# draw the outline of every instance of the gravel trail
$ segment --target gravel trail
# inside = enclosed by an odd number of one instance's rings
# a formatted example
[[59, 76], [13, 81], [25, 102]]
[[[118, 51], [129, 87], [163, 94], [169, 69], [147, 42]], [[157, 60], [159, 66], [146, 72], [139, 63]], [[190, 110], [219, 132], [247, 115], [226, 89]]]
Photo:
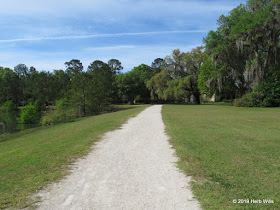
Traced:
[[53, 209], [57, 210], [62, 209], [139, 209], [200, 209], [199, 203], [193, 196], [189, 185], [190, 177], [186, 177], [176, 166], [177, 159], [174, 155], [174, 151], [168, 141], [168, 137], [164, 131], [164, 126], [161, 115], [161, 105], [153, 105], [142, 112], [136, 117], [131, 119], [119, 129], [106, 133], [101, 141], [95, 144], [93, 150], [83, 159], [78, 160], [74, 165], [70, 175], [61, 181], [36, 194], [36, 196], [41, 196], [42, 200], [37, 207], [40, 209]]

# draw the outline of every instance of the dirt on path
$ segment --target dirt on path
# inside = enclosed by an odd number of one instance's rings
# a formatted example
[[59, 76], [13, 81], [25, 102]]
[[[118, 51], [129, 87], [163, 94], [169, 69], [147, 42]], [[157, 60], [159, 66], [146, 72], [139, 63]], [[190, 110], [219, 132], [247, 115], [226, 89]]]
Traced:
[[199, 203], [193, 196], [189, 185], [190, 177], [186, 177], [176, 166], [177, 159], [174, 155], [174, 151], [168, 141], [168, 137], [164, 131], [164, 126], [161, 115], [161, 105], [153, 105], [142, 112], [136, 117], [131, 119], [119, 129], [105, 134], [102, 140], [95, 145], [93, 150], [83, 159], [78, 160], [75, 164], [70, 174], [60, 182], [53, 185], [47, 189], [38, 193], [36, 196], [41, 196], [43, 201], [39, 203], [39, 209], [76, 209], [179, 209], [200, 209]]

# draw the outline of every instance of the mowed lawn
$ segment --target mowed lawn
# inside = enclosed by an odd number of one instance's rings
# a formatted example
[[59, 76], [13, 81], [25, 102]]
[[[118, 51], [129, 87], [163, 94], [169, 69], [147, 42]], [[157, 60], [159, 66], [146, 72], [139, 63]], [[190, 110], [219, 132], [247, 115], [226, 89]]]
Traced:
[[86, 154], [90, 149], [92, 144], [99, 139], [101, 135], [110, 130], [116, 129], [130, 118], [136, 116], [140, 111], [144, 110], [147, 106], [126, 106], [123, 108], [130, 108], [125, 110], [80, 119], [76, 122], [66, 123], [47, 128], [38, 129], [31, 133], [25, 134], [12, 140], [0, 142], [0, 209], [8, 207], [13, 207], [20, 208], [30, 206], [30, 201], [29, 196], [49, 183], [58, 180], [67, 173], [68, 165], [73, 162], [76, 158]]
[[[203, 209], [280, 209], [280, 108], [240, 108], [229, 106], [207, 105], [163, 105], [163, 119], [166, 126], [167, 133], [171, 137], [170, 142], [176, 148], [176, 153], [180, 158], [178, 166], [195, 180], [192, 184], [193, 190], [202, 205]], [[270, 199], [274, 201], [274, 204], [252, 204], [251, 199], [259, 200]], [[246, 199], [249, 199], [249, 204], [233, 204], [233, 199], [237, 199], [237, 202], [247, 202]]]

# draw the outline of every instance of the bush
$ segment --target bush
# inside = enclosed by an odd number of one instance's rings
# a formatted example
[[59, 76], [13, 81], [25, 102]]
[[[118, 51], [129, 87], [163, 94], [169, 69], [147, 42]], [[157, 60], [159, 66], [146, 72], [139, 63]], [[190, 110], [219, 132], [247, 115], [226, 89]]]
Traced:
[[56, 100], [56, 105], [55, 109], [50, 111], [44, 115], [41, 121], [41, 124], [46, 126], [47, 125], [52, 125], [61, 122], [67, 122], [72, 121], [77, 117], [77, 113], [75, 109], [70, 106], [68, 101], [67, 100], [67, 99]]
[[36, 110], [40, 112], [41, 110], [41, 104], [39, 100], [38, 99], [32, 104], [35, 106]]
[[238, 107], [240, 107], [241, 99], [242, 98], [238, 98], [233, 101], [233, 106]]
[[23, 108], [21, 112], [20, 117], [16, 120], [20, 123], [25, 124], [35, 124], [40, 122], [41, 114], [36, 103], [32, 103], [32, 102], [30, 103], [24, 107]]
[[259, 107], [263, 106], [263, 102], [262, 102], [264, 97], [263, 96], [260, 92], [254, 92], [254, 91], [245, 95], [240, 99], [236, 99], [233, 104], [235, 105], [233, 106], [246, 107]]
[[57, 100], [56, 103], [56, 109], [60, 111], [64, 111], [63, 110], [68, 108], [69, 107], [69, 103], [67, 99], [64, 98], [64, 99]]
[[9, 101], [7, 101], [5, 102], [3, 108], [4, 106], [4, 112], [10, 112], [15, 111], [16, 108], [14, 104], [10, 99]]

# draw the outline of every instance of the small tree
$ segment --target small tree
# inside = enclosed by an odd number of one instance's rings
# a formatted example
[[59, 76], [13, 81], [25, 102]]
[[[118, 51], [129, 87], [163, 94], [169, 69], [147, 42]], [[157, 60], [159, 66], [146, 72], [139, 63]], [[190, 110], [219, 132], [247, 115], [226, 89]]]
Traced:
[[41, 114], [38, 107], [38, 102], [32, 103], [31, 101], [29, 104], [24, 107], [23, 108], [21, 112], [20, 117], [16, 120], [20, 123], [25, 124], [34, 124], [39, 123], [41, 115]]

